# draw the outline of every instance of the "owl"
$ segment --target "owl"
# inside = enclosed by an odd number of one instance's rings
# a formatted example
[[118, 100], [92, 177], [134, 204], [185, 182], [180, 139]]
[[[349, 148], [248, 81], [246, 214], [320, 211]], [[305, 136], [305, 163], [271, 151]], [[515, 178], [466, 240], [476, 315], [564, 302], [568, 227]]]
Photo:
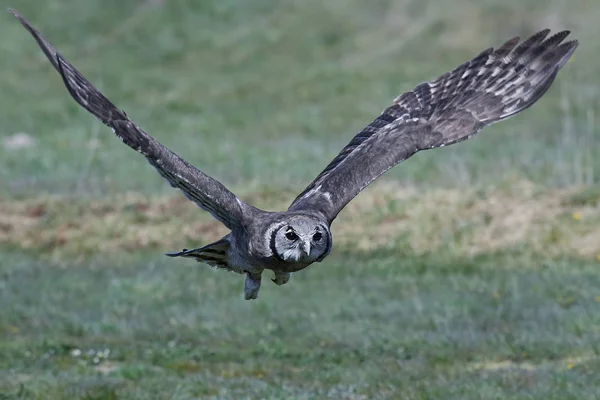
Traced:
[[465, 63], [431, 81], [422, 83], [400, 96], [356, 136], [295, 199], [286, 211], [274, 212], [263, 211], [240, 199], [219, 182], [188, 163], [145, 132], [100, 92], [73, 66], [17, 11], [9, 10], [34, 38], [62, 79], [68, 91], [77, 103], [110, 128], [124, 143], [144, 156], [148, 161], [169, 183], [227, 227], [231, 232], [215, 242], [202, 247], [166, 254], [172, 257], [190, 258], [217, 268], [245, 275], [244, 299], [257, 299], [263, 271], [271, 270], [274, 274], [273, 282], [281, 286], [289, 281], [290, 275], [326, 258], [332, 249], [331, 224], [343, 208], [368, 185], [394, 166], [421, 151], [450, 145], [469, 139], [486, 126], [508, 118], [530, 107], [549, 89], [559, 71], [571, 57], [578, 45], [576, 40], [564, 41], [570, 32], [562, 31], [550, 36], [547, 28], [521, 42], [517, 36], [497, 48], [489, 48]]

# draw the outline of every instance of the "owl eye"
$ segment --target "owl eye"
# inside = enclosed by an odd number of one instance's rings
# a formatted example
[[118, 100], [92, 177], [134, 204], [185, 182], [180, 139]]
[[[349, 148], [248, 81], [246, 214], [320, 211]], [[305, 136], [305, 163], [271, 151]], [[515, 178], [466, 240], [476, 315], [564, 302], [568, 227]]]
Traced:
[[293, 231], [290, 230], [285, 233], [286, 238], [291, 241], [298, 239], [298, 238], [297, 234]]
[[321, 240], [322, 238], [322, 233], [318, 232], [316, 232], [313, 236], [313, 240], [317, 242]]

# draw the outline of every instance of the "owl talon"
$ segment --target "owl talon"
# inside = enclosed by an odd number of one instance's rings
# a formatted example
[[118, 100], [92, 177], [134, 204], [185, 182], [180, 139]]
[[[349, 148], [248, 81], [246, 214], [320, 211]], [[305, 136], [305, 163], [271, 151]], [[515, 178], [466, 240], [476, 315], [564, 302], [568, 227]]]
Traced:
[[288, 272], [283, 273], [279, 272], [273, 272], [275, 273], [275, 277], [274, 279], [270, 279], [276, 284], [279, 285], [283, 285], [287, 283], [289, 281], [290, 277], [290, 273]]
[[246, 278], [244, 291], [246, 300], [257, 299], [261, 284], [261, 274], [256, 274], [246, 273]]

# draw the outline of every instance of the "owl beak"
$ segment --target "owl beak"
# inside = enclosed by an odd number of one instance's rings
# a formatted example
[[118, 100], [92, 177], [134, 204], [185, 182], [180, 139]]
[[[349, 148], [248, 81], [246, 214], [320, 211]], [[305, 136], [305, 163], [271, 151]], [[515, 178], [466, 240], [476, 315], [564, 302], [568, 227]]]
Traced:
[[302, 250], [306, 255], [310, 255], [310, 250], [311, 246], [309, 241], [305, 241], [302, 246]]

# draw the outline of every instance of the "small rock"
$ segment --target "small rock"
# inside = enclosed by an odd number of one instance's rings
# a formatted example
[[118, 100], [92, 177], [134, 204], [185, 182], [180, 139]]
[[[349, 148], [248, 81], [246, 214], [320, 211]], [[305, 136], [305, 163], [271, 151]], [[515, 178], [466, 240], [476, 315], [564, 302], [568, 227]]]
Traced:
[[29, 148], [35, 145], [35, 140], [29, 135], [23, 132], [19, 132], [8, 136], [2, 139], [2, 143], [4, 148], [8, 150], [16, 150], [20, 149]]

